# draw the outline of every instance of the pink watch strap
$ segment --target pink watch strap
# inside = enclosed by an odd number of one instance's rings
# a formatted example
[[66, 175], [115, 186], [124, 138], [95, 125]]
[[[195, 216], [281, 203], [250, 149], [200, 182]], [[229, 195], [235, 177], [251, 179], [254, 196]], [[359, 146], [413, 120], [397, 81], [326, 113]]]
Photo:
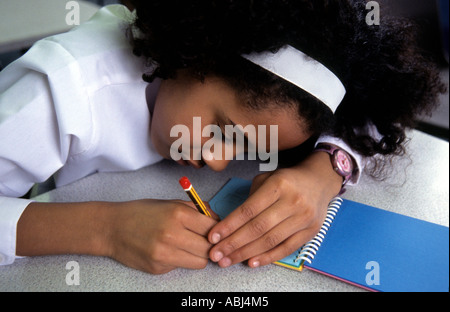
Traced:
[[[333, 167], [336, 172], [344, 178], [341, 191], [338, 195], [342, 195], [345, 191], [344, 187], [348, 181], [352, 178], [355, 171], [354, 162], [349, 154], [343, 150], [339, 147], [331, 144], [319, 143], [315, 149], [315, 151], [322, 151], [330, 154]], [[346, 172], [350, 172], [347, 175]]]

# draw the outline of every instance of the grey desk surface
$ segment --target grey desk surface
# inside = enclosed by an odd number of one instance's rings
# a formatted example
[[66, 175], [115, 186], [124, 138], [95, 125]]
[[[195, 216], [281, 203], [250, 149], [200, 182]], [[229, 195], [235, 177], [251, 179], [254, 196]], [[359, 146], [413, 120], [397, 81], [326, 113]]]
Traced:
[[[360, 289], [314, 272], [306, 270], [301, 273], [275, 265], [270, 265], [256, 269], [251, 269], [242, 263], [223, 270], [211, 261], [204, 270], [177, 269], [164, 275], [152, 275], [128, 268], [108, 258], [77, 255], [64, 255], [17, 259], [15, 263], [9, 266], [0, 267], [0, 291], [222, 291], [227, 292], [250, 291], [360, 291]], [[428, 221], [448, 226], [449, 222], [449, 143], [415, 131], [410, 133], [409, 158], [402, 164], [398, 164], [390, 179], [383, 182], [376, 182], [364, 176], [359, 186], [348, 190], [343, 197]], [[220, 187], [232, 176], [236, 176], [250, 179], [258, 173], [258, 166], [257, 162], [235, 161], [224, 172], [215, 173], [206, 168], [198, 170], [188, 167], [182, 167], [172, 162], [163, 161], [157, 164], [134, 172], [120, 173], [101, 173], [90, 176], [75, 183], [44, 194], [35, 199], [42, 201], [76, 201], [97, 200], [120, 201], [149, 197], [166, 199], [173, 198], [186, 198], [176, 181], [182, 175], [188, 175], [205, 200], [211, 198]], [[66, 264], [70, 261], [78, 261], [80, 272], [80, 286], [70, 286], [66, 285], [66, 275], [71, 271], [66, 269]]]

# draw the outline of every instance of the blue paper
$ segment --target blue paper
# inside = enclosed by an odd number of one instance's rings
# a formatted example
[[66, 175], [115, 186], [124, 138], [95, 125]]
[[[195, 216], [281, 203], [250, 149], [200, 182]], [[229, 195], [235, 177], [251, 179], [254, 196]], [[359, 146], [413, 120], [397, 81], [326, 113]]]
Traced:
[[[306, 267], [359, 286], [379, 291], [449, 291], [449, 231], [448, 227], [435, 224], [344, 199], [342, 204], [328, 232], [315, 257]], [[210, 202], [211, 207], [222, 219], [246, 200], [249, 193], [251, 181], [233, 178], [218, 192]], [[300, 261], [294, 262], [300, 250], [281, 260], [281, 264], [298, 267]]]

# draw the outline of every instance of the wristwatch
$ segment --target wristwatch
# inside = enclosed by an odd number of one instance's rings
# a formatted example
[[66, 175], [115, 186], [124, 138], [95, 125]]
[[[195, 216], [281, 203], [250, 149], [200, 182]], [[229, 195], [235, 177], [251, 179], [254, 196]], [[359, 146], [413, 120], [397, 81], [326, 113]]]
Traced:
[[[337, 146], [331, 144], [323, 143], [319, 143], [314, 150], [317, 151], [321, 151], [326, 152], [330, 155], [330, 159], [334, 170], [338, 174], [344, 178], [342, 186], [343, 186], [352, 178], [355, 166], [352, 157], [345, 151]], [[341, 190], [341, 194], [343, 193]]]

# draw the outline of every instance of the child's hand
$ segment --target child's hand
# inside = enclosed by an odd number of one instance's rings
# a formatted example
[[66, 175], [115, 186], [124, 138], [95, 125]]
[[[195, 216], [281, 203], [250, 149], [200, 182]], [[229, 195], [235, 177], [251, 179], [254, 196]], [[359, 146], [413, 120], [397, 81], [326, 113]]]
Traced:
[[257, 176], [253, 181], [250, 196], [246, 201], [226, 218], [215, 226], [208, 234], [209, 241], [216, 244], [209, 253], [211, 260], [218, 262], [221, 267], [226, 267], [249, 259], [248, 264], [252, 267], [263, 266], [283, 258], [296, 250], [316, 235], [325, 219], [328, 204], [339, 191], [342, 184], [342, 178], [333, 171], [328, 154], [321, 152], [315, 152], [307, 159], [295, 167], [277, 170], [271, 173], [267, 173]]
[[130, 267], [155, 274], [160, 274], [168, 272], [178, 267], [197, 269], [205, 268], [208, 261], [208, 253], [212, 245], [206, 239], [207, 232], [218, 222], [198, 212], [190, 202], [161, 200], [153, 200], [149, 199], [122, 203], [117, 203], [118, 207], [112, 207], [117, 210], [113, 218], [109, 244], [109, 256]]

